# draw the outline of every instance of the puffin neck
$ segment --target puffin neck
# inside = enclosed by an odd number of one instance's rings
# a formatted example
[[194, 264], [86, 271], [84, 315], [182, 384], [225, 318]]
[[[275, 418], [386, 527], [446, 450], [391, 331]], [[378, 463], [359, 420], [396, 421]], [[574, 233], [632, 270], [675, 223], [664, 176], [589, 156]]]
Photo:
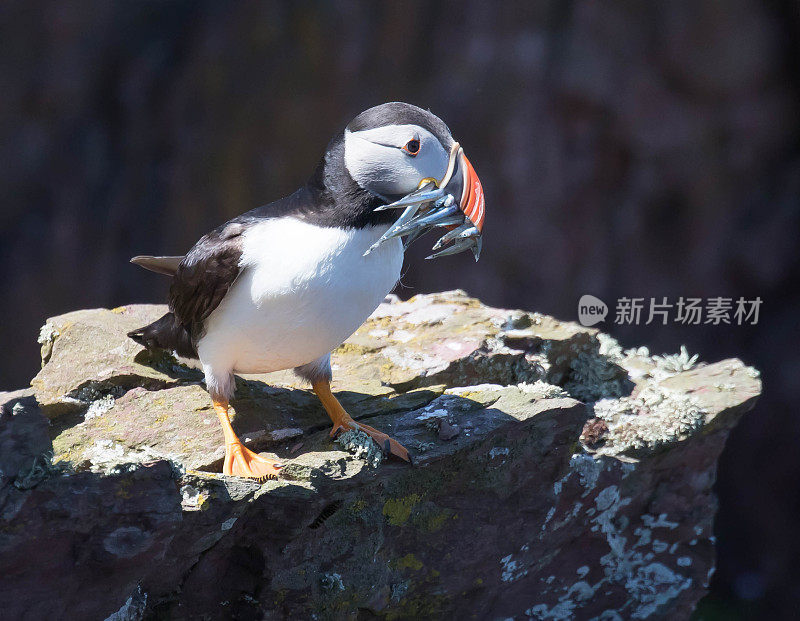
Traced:
[[343, 228], [360, 228], [391, 224], [398, 216], [392, 210], [375, 212], [376, 208], [387, 203], [386, 199], [378, 196], [359, 186], [346, 169], [344, 162], [344, 133], [340, 132], [329, 144], [307, 185], [330, 224]]

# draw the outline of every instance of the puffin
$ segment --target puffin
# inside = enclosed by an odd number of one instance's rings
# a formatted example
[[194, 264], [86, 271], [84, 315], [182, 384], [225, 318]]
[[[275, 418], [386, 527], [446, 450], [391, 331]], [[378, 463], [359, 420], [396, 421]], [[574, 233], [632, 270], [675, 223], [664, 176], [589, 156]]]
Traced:
[[284, 465], [247, 449], [232, 428], [228, 407], [235, 388], [234, 373], [263, 373], [291, 369], [311, 386], [332, 421], [331, 438], [346, 430], [362, 430], [386, 453], [411, 462], [408, 450], [387, 434], [353, 419], [331, 392], [331, 354], [371, 315], [399, 280], [406, 247], [435, 228], [444, 233], [435, 244], [429, 259], [469, 250], [479, 259], [485, 210], [483, 188], [474, 169], [445, 123], [431, 112], [407, 103], [390, 102], [363, 111], [332, 139], [308, 182], [290, 195], [234, 218], [203, 236], [185, 256], [136, 256], [130, 262], [171, 277], [167, 314], [127, 335], [148, 350], [165, 350], [200, 367], [222, 429], [225, 449], [223, 474], [265, 480], [277, 477]]

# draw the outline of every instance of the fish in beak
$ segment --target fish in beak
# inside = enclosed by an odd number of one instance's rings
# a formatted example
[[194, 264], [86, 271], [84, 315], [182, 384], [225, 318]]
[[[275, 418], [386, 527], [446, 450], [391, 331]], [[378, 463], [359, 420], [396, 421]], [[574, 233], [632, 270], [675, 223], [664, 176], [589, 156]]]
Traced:
[[485, 217], [485, 203], [482, 185], [474, 169], [459, 144], [455, 142], [451, 149], [446, 174], [441, 180], [429, 178], [421, 180], [417, 190], [394, 202], [377, 208], [383, 210], [404, 208], [403, 213], [378, 241], [367, 250], [365, 255], [388, 239], [400, 236], [405, 238], [404, 244], [406, 248], [416, 239], [432, 229], [443, 227], [449, 230], [433, 246], [434, 253], [425, 258], [430, 259], [471, 250], [477, 262], [482, 246], [482, 229]]

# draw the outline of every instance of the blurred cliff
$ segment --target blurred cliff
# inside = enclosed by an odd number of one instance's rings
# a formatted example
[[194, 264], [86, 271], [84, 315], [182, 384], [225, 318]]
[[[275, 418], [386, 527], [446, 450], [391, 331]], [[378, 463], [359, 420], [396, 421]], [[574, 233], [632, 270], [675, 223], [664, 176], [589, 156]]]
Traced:
[[800, 601], [797, 481], [800, 476], [796, 382], [800, 369], [796, 348], [800, 223], [799, 2], [495, 3], [465, 2], [331, 3], [99, 2], [93, 3], [5, 2], [0, 10], [0, 120], [3, 129], [0, 198], [0, 274], [5, 301], [0, 307], [0, 388], [21, 387], [39, 366], [36, 333], [44, 318], [70, 309], [164, 300], [166, 281], [127, 264], [135, 253], [183, 254], [202, 233], [233, 216], [290, 192], [309, 175], [329, 138], [363, 108], [393, 99], [425, 106], [444, 118], [475, 164], [486, 189], [488, 216], [482, 261], [476, 266], [468, 255], [423, 263], [429, 244], [420, 241], [411, 251], [399, 295], [461, 287], [492, 305], [528, 308], [575, 320], [578, 297], [590, 292], [613, 306], [618, 297], [740, 296], [765, 300], [757, 326], [602, 326], [624, 342], [648, 343], [653, 352], [676, 351], [680, 343], [712, 360], [736, 355], [764, 370], [764, 396], [753, 414], [732, 434], [720, 468], [719, 567], [704, 614], [739, 618], [792, 612]]

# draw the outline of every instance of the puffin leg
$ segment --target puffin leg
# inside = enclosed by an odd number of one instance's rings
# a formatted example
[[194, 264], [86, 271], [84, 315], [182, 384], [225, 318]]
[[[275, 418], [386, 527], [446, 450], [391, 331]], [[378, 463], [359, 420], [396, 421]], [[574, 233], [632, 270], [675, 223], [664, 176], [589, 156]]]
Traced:
[[361, 430], [372, 438], [386, 453], [390, 453], [410, 463], [409, 453], [406, 448], [383, 432], [362, 423], [354, 421], [337, 400], [330, 390], [330, 383], [326, 380], [313, 382], [312, 387], [333, 422], [333, 426], [329, 437], [335, 437], [340, 431], [349, 430]]
[[284, 465], [272, 460], [264, 458], [245, 447], [232, 428], [228, 413], [228, 401], [213, 399], [213, 404], [223, 430], [225, 445], [225, 457], [222, 474], [244, 477], [256, 478], [260, 480], [276, 479]]

